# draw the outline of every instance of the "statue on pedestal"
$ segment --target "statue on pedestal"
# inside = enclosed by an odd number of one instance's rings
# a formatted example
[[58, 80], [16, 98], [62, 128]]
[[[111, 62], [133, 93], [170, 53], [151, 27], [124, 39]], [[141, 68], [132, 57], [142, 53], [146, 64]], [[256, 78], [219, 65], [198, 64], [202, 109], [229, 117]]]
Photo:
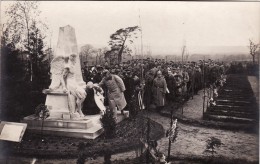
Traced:
[[82, 86], [77, 83], [75, 77], [75, 73], [76, 55], [72, 54], [68, 57], [58, 57], [54, 58], [51, 64], [52, 81], [50, 87], [49, 85], [49, 89], [45, 90], [45, 93], [58, 92], [68, 93], [68, 97], [69, 113], [71, 114], [71, 118], [85, 117], [84, 116], [81, 109], [82, 108], [82, 104], [86, 97], [85, 87], [84, 85]]
[[[41, 130], [47, 133], [51, 133], [55, 135], [64, 136], [94, 139], [102, 133], [102, 127], [100, 121], [100, 116], [97, 112], [104, 113], [105, 109], [102, 92], [95, 89], [94, 85], [89, 85], [89, 88], [86, 87], [86, 83], [83, 81], [79, 55], [75, 32], [74, 28], [68, 25], [64, 27], [59, 27], [59, 34], [57, 46], [55, 49], [53, 59], [50, 65], [51, 79], [51, 83], [48, 89], [42, 90], [46, 95], [45, 105], [49, 112], [49, 117], [45, 121], [44, 126], [40, 126], [41, 120], [35, 115], [31, 115], [24, 118], [21, 122], [27, 123], [29, 128], [36, 131]], [[88, 105], [85, 105], [82, 110], [83, 103], [92, 101], [92, 105], [94, 100], [98, 108], [96, 108], [95, 115], [91, 116], [85, 115], [82, 111], [89, 111]], [[88, 90], [92, 90], [94, 94], [87, 96]], [[87, 97], [90, 101], [84, 101]]]
[[[76, 38], [75, 32], [74, 28], [68, 25], [64, 27], [60, 27], [58, 43], [54, 54], [54, 58], [51, 63], [51, 76], [52, 82], [48, 89], [44, 90], [44, 92], [47, 96], [45, 105], [50, 106], [50, 118], [64, 118], [64, 117], [72, 119], [83, 118], [82, 106], [85, 99], [87, 95], [86, 83], [83, 81], [80, 63]], [[101, 100], [103, 95], [99, 96], [98, 92], [95, 92], [94, 96], [97, 104], [102, 113], [104, 113], [105, 108]], [[87, 110], [87, 106], [85, 106], [85, 110]]]
[[84, 116], [81, 110], [83, 102], [86, 96], [85, 88], [86, 86], [85, 82], [83, 81], [80, 63], [77, 44], [75, 32], [74, 28], [68, 25], [64, 27], [60, 27], [59, 32], [59, 36], [57, 46], [54, 53], [54, 58], [51, 63], [51, 76], [52, 82], [48, 89], [44, 90], [44, 93], [47, 94], [46, 102], [45, 104], [51, 108], [50, 112], [51, 118], [63, 118], [65, 113], [67, 115], [69, 114], [71, 119], [75, 118], [84, 117]]

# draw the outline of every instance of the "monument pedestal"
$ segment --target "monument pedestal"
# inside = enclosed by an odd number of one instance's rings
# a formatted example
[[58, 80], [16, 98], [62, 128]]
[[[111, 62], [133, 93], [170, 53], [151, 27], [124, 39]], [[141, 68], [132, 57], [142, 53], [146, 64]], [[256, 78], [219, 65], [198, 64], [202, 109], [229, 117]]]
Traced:
[[[41, 133], [41, 129], [43, 134], [53, 134], [59, 136], [73, 137], [90, 139], [94, 139], [98, 137], [98, 136], [102, 134], [103, 130], [100, 120], [101, 116], [100, 114], [96, 115], [88, 115], [82, 118], [74, 119], [70, 119], [69, 107], [68, 102], [68, 94], [61, 92], [51, 92], [43, 93], [47, 94], [45, 105], [49, 108], [50, 116], [44, 120], [42, 129], [42, 120], [35, 116], [36, 115], [31, 115], [24, 118], [21, 122], [23, 123], [27, 123], [27, 129], [31, 130], [36, 133]], [[119, 110], [117, 113], [117, 123], [121, 122], [127, 116], [129, 116], [129, 112], [125, 110], [123, 116]]]
[[[23, 123], [27, 123], [27, 129], [32, 131], [36, 133], [41, 133], [41, 128], [43, 134], [51, 134], [59, 136], [73, 137], [80, 138], [90, 139], [94, 139], [101, 135], [103, 131], [103, 129], [100, 121], [101, 115], [97, 114], [99, 115], [88, 115], [83, 118], [78, 119], [80, 120], [62, 119], [48, 119], [44, 120], [43, 129], [42, 126], [42, 120], [37, 118], [35, 115], [31, 115], [24, 118], [21, 122]], [[117, 121], [118, 123], [125, 119], [125, 115], [129, 114], [127, 110], [123, 116], [120, 111], [118, 111], [117, 116]]]
[[68, 94], [66, 93], [60, 92], [56, 91], [58, 92], [49, 92], [44, 94], [47, 94], [46, 99], [45, 105], [48, 107], [50, 114], [50, 115], [48, 119], [54, 119], [54, 118], [58, 119], [62, 119], [64, 114], [69, 114], [68, 96]]

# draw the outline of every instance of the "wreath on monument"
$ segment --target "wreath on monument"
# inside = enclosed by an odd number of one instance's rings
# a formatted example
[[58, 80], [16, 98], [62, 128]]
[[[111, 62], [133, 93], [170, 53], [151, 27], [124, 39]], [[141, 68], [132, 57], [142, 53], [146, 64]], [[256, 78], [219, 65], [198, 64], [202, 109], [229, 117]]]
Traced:
[[50, 115], [49, 110], [47, 106], [43, 104], [39, 104], [36, 108], [35, 110], [35, 114], [38, 118], [45, 119], [49, 117]]

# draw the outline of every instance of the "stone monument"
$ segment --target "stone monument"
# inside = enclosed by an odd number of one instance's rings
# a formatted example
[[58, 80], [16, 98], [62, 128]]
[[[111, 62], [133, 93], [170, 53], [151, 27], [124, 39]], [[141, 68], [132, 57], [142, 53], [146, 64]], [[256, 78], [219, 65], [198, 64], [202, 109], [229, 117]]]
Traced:
[[[71, 117], [69, 104], [68, 93], [63, 90], [61, 77], [64, 65], [64, 58], [70, 58], [71, 53], [75, 55], [74, 76], [77, 85], [83, 87], [86, 85], [82, 77], [79, 55], [75, 32], [75, 29], [69, 25], [64, 27], [60, 27], [59, 32], [58, 42], [54, 54], [54, 58], [51, 64], [52, 81], [48, 89], [43, 91], [44, 94], [46, 94], [46, 100], [45, 105], [49, 108], [50, 115], [44, 122], [43, 132], [47, 134], [53, 134], [63, 136], [76, 137], [83, 138], [94, 139], [100, 135], [103, 131], [100, 121], [100, 115], [96, 115], [81, 117], [76, 119], [72, 119]], [[42, 120], [41, 120], [34, 115], [31, 115], [24, 118], [21, 122], [28, 124], [28, 129], [36, 132], [40, 132]]]
[[86, 85], [82, 77], [80, 62], [76, 37], [74, 28], [69, 25], [68, 25], [64, 27], [60, 27], [59, 32], [59, 34], [57, 46], [54, 53], [54, 58], [52, 62], [51, 63], [51, 67], [52, 81], [50, 87], [49, 87], [51, 90], [47, 92], [43, 92], [47, 94], [46, 101], [45, 105], [47, 105], [50, 111], [50, 119], [55, 118], [61, 118], [66, 117], [66, 118], [70, 117], [69, 114], [68, 94], [63, 92], [63, 91], [60, 79], [62, 78], [62, 72], [64, 68], [64, 58], [69, 58], [71, 54], [75, 54], [76, 58], [75, 59], [75, 63], [74, 74], [76, 82], [78, 85], [83, 87]]
[[[63, 136], [85, 138], [90, 139], [94, 139], [100, 135], [103, 131], [100, 120], [101, 115], [89, 115], [82, 117], [77, 117], [73, 118], [71, 112], [71, 102], [69, 97], [72, 92], [63, 86], [68, 86], [69, 80], [65, 85], [64, 78], [64, 70], [66, 70], [68, 65], [69, 70], [73, 65], [73, 72], [72, 89], [74, 86], [76, 92], [85, 87], [86, 85], [82, 77], [80, 62], [75, 32], [74, 28], [69, 25], [64, 27], [60, 27], [59, 32], [59, 36], [57, 46], [54, 53], [54, 58], [51, 64], [51, 74], [52, 81], [48, 89], [44, 90], [43, 93], [46, 94], [46, 100], [45, 104], [49, 110], [50, 116], [44, 121], [43, 132], [47, 134], [53, 134]], [[42, 120], [34, 115], [31, 115], [24, 118], [21, 122], [29, 124], [27, 129], [37, 132], [41, 131]], [[118, 122], [123, 120], [124, 116], [119, 113]], [[73, 53], [73, 61], [71, 56]], [[66, 79], [71, 78], [71, 75]], [[83, 92], [85, 92], [84, 88]]]

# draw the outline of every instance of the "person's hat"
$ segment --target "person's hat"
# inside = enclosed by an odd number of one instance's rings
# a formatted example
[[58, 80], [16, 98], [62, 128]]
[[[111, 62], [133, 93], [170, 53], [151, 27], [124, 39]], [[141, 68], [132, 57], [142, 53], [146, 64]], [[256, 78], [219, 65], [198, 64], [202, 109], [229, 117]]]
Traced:
[[106, 70], [103, 70], [102, 74], [105, 75], [107, 73], [109, 73], [109, 70], [105, 69]]
[[111, 71], [111, 73], [115, 73], [115, 69], [113, 69], [115, 68], [111, 69], [110, 73]]
[[98, 72], [99, 71], [104, 69], [102, 66], [98, 65], [97, 68]]

